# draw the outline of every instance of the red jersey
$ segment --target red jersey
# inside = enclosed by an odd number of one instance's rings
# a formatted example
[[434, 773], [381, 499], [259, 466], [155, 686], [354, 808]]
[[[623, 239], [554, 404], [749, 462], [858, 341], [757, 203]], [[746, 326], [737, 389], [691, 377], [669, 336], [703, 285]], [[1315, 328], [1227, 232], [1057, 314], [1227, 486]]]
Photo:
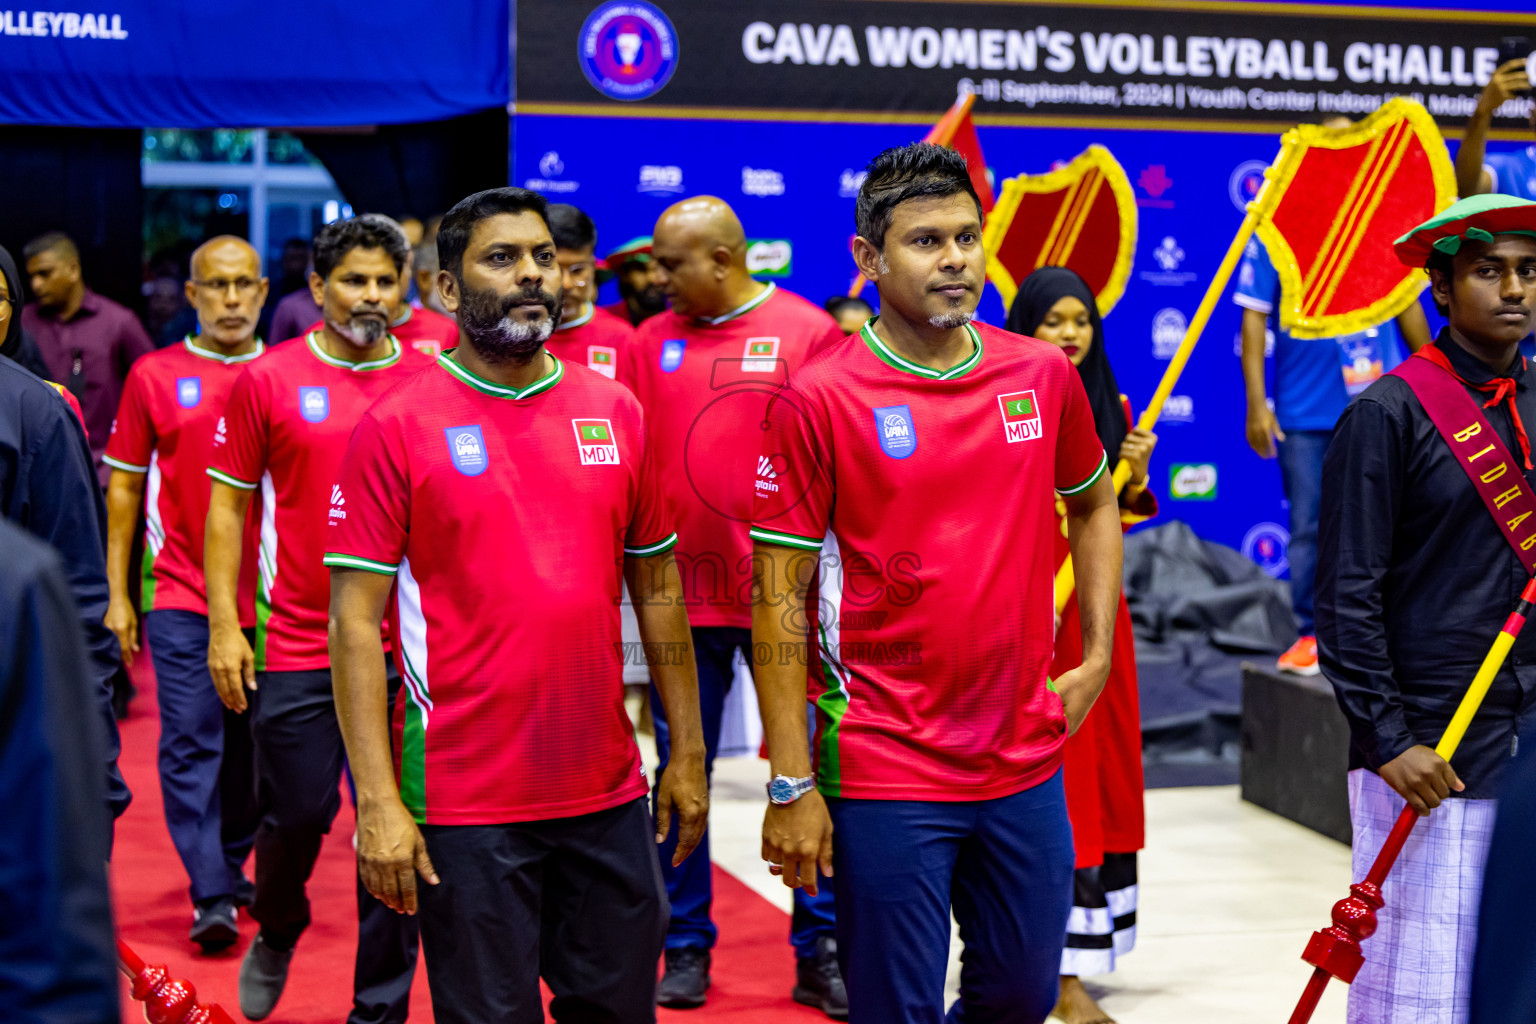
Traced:
[[[404, 344], [422, 354], [432, 358], [458, 345], [458, 326], [456, 320], [430, 309], [408, 306], [404, 316], [390, 325], [390, 332]], [[314, 323], [306, 330], [305, 334], [322, 331], [325, 323], [321, 320]]]
[[729, 314], [707, 321], [688, 320], [668, 310], [641, 323], [618, 378], [633, 389], [646, 411], [662, 476], [679, 528], [678, 562], [691, 626], [750, 627], [751, 542], [746, 531], [752, 516], [752, 487], [760, 452], [763, 422], [771, 397], [812, 354], [844, 337], [829, 314], [798, 296], [770, 284], [755, 299]]
[[[145, 475], [142, 612], [173, 608], [207, 615], [203, 563], [205, 526], [211, 488], [205, 472], [210, 464], [215, 433], [237, 379], [266, 350], [260, 341], [250, 354], [227, 356], [199, 347], [190, 336], [181, 343], [141, 357], [129, 370], [103, 461], [117, 470]], [[242, 627], [254, 625], [256, 528], [254, 516], [247, 521], [237, 602]]]
[[773, 405], [762, 452], [751, 535], [755, 541], [820, 552], [819, 593], [812, 596], [811, 692], [818, 709], [818, 782], [825, 795], [855, 798], [960, 801], [1009, 796], [1050, 778], [1060, 763], [1066, 728], [1060, 699], [1046, 687], [1052, 656], [1055, 494], [1080, 494], [1107, 472], [1107, 462], [1080, 379], [1060, 349], [988, 326], [970, 327], [973, 355], [943, 373], [908, 362], [884, 345], [869, 327], [801, 369]]
[[616, 379], [620, 355], [633, 344], [635, 330], [628, 323], [600, 308], [589, 305], [585, 314], [571, 321], [560, 324], [546, 343], [546, 349], [563, 361], [584, 366], [611, 379]]
[[251, 365], [236, 383], [214, 439], [209, 476], [237, 488], [261, 491], [255, 657], [257, 670], [290, 671], [328, 668], [327, 638], [330, 578], [323, 565], [329, 501], [348, 439], [361, 416], [380, 395], [427, 364], [428, 358], [394, 340], [391, 356], [358, 364], [336, 359], [320, 349], [317, 332], [274, 348], [266, 357]]
[[599, 307], [602, 311], [609, 313], [625, 323], [634, 326], [631, 319], [627, 302], [621, 299], [620, 301], [605, 306]]
[[570, 817], [602, 810], [644, 796], [648, 786], [623, 702], [619, 573], [625, 556], [643, 557], [668, 551], [677, 541], [648, 450], [644, 417], [634, 395], [607, 379], [554, 358], [548, 375], [520, 390], [486, 381], [445, 356], [372, 406], [354, 432], [334, 495], [325, 565], [393, 574], [397, 582], [389, 615], [404, 684], [392, 714], [397, 774], [402, 800], [420, 823], [478, 825]]

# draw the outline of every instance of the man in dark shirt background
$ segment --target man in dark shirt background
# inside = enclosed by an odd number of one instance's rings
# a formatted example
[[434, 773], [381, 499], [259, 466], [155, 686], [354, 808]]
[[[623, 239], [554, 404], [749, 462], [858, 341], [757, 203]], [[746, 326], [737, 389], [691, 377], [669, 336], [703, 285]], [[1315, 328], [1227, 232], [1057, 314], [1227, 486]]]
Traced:
[[141, 321], [127, 308], [91, 291], [84, 283], [78, 250], [73, 241], [61, 232], [49, 232], [31, 241], [23, 248], [23, 259], [34, 299], [22, 311], [22, 326], [34, 339], [50, 371], [50, 378], [64, 385], [76, 396], [83, 410], [90, 448], [99, 484], [104, 488], [111, 471], [101, 461], [129, 367], [139, 357], [155, 349]]
[[[1422, 816], [1384, 888], [1379, 929], [1364, 947], [1366, 964], [1349, 991], [1350, 1024], [1461, 1024], [1467, 1017], [1477, 911], [1500, 777], [1536, 726], [1536, 631], [1528, 630], [1518, 639], [1456, 753], [1454, 768], [1433, 750], [1530, 573], [1407, 380], [1389, 373], [1353, 401], [1342, 415], [1324, 461], [1316, 603], [1320, 663], [1352, 728], [1350, 790], [1355, 878], [1363, 877], [1406, 800]], [[1498, 195], [1463, 200], [1399, 241], [1396, 253], [1409, 266], [1428, 266], [1436, 305], [1450, 322], [1436, 341], [1416, 355], [1440, 367], [1414, 367], [1419, 373], [1449, 373], [1482, 410], [1515, 470], [1535, 482], [1525, 424], [1536, 424], [1536, 378], [1517, 348], [1532, 329], [1536, 297], [1536, 204]]]

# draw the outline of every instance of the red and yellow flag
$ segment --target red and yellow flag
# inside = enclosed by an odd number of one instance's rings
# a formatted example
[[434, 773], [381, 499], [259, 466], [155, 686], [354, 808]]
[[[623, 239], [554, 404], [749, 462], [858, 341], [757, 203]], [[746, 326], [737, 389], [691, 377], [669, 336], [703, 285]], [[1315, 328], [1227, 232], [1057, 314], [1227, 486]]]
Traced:
[[1405, 268], [1392, 253], [1394, 240], [1453, 203], [1456, 192], [1454, 169], [1438, 127], [1422, 105], [1397, 97], [1358, 123], [1338, 130], [1305, 124], [1285, 134], [1286, 153], [1272, 170], [1265, 211], [1255, 227], [1277, 271], [1282, 291], [1279, 314], [1281, 326], [1297, 337], [1333, 337], [1369, 328], [1401, 313], [1418, 295], [1427, 280], [1423, 270]]
[[921, 141], [953, 149], [965, 158], [972, 183], [981, 201], [983, 213], [989, 213], [995, 205], [994, 192], [986, 174], [986, 166], [971, 113], [976, 97], [975, 93], [967, 93], [956, 101]]
[[1124, 170], [1106, 148], [1093, 144], [1064, 166], [1042, 175], [1025, 175], [1007, 179], [985, 228], [983, 242], [988, 258], [988, 277], [1002, 295], [1005, 309], [1011, 305], [1020, 281], [1041, 266], [1064, 266], [1076, 271], [1094, 291], [1101, 316], [1109, 313], [1123, 293], [1130, 273], [1137, 234], [1137, 215], [1134, 194]]

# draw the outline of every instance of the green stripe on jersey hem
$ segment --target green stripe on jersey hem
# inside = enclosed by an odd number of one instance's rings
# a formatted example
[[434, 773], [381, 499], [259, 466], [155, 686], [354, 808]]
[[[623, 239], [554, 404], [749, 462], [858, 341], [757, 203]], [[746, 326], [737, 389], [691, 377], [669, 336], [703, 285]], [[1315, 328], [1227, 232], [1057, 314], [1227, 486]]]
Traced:
[[154, 610], [154, 603], [156, 587], [156, 578], [154, 572], [154, 566], [156, 557], [146, 544], [141, 563], [141, 612], [146, 614]]
[[678, 543], [678, 535], [674, 532], [669, 536], [654, 544], [646, 546], [632, 547], [627, 546], [623, 549], [625, 555], [635, 557], [648, 557], [661, 554], [672, 549]]
[[140, 466], [122, 461], [109, 456], [103, 455], [103, 462], [116, 469], [131, 473], [140, 474], [147, 474], [149, 470], [149, 466]]
[[817, 785], [823, 796], [837, 797], [841, 795], [840, 744], [841, 722], [848, 708], [848, 700], [837, 677], [830, 667], [825, 630], [818, 625], [821, 641], [820, 659], [823, 674], [824, 692], [816, 701], [817, 708], [825, 717], [817, 765]]
[[442, 353], [437, 358], [438, 365], [457, 377], [462, 383], [491, 396], [516, 400], [528, 398], [548, 390], [555, 386], [563, 376], [563, 363], [552, 353], [547, 353], [555, 366], [549, 373], [521, 389], [514, 388], [492, 382], [470, 371], [450, 357], [450, 353]]
[[859, 333], [861, 338], [877, 358], [900, 371], [933, 380], [950, 380], [962, 376], [980, 363], [983, 347], [981, 337], [972, 325], [966, 323], [965, 328], [974, 345], [974, 351], [965, 359], [946, 370], [940, 371], [911, 361], [899, 355], [887, 345], [874, 333], [873, 326], [879, 317], [872, 317], [861, 329]]
[[1061, 495], [1072, 495], [1084, 491], [1093, 485], [1107, 470], [1107, 452], [1101, 458], [1097, 466], [1087, 479], [1080, 483], [1069, 487], [1057, 488], [1056, 492]]
[[750, 538], [756, 541], [776, 545], [792, 547], [803, 550], [818, 551], [823, 547], [824, 539], [815, 539], [782, 532], [769, 530], [758, 527], [750, 527], [749, 532]]
[[320, 346], [317, 339], [317, 332], [311, 331], [306, 336], [306, 343], [313, 355], [326, 364], [342, 369], [362, 372], [385, 368], [395, 364], [401, 359], [403, 350], [397, 338], [392, 333], [388, 336], [392, 346], [391, 354], [380, 359], [361, 362], [351, 362], [334, 357], [324, 351]]
[[323, 557], [322, 561], [325, 566], [357, 569], [392, 576], [398, 572], [398, 566], [357, 556], [335, 553], [326, 553]]
[[208, 475], [214, 479], [233, 487], [243, 490], [255, 490], [259, 484], [252, 482], [247, 482], [209, 467], [206, 471]]

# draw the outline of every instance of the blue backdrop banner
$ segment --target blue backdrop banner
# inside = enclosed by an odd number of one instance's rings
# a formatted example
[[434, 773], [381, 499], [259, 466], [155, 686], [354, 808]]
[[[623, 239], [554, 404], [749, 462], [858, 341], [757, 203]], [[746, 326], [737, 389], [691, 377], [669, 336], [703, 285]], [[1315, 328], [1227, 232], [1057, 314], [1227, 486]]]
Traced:
[[99, 10], [0, 9], [0, 123], [92, 127], [166, 127], [191, 128], [362, 125], [438, 120], [505, 105], [509, 98], [509, 5], [507, 0], [459, 0], [438, 6], [387, 0], [360, 7], [295, 0], [232, 0], [196, 6], [170, 0], [114, 0]]

